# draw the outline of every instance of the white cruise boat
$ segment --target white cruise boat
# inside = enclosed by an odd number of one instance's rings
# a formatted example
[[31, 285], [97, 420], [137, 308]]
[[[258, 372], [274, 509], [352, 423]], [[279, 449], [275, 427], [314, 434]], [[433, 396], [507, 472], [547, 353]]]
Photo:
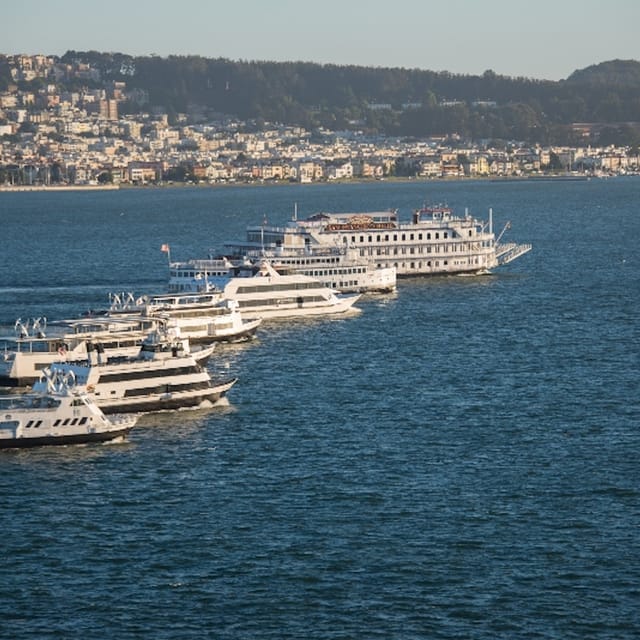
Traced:
[[[136, 357], [100, 359], [91, 357], [85, 362], [59, 362], [51, 365], [51, 370], [66, 375], [70, 374], [91, 393], [96, 404], [105, 414], [155, 411], [173, 409], [191, 408], [214, 403], [221, 399], [236, 382], [236, 378], [214, 383], [202, 364], [214, 349], [215, 344], [198, 351], [199, 361], [192, 353], [187, 339], [181, 338], [168, 331], [155, 331], [145, 338]], [[33, 390], [40, 390], [43, 383], [36, 382]]]
[[356, 258], [353, 251], [338, 249], [317, 251], [307, 250], [276, 251], [244, 249], [238, 246], [232, 248], [229, 244], [229, 249], [239, 255], [229, 258], [216, 258], [196, 259], [170, 263], [170, 278], [168, 286], [169, 291], [178, 292], [192, 291], [211, 286], [227, 273], [233, 273], [234, 267], [253, 265], [259, 266], [263, 260], [268, 260], [274, 269], [282, 275], [302, 274], [314, 278], [333, 290], [343, 293], [386, 293], [396, 291], [396, 267], [387, 267], [373, 268], [365, 262]]
[[262, 319], [244, 320], [236, 302], [223, 298], [220, 292], [210, 291], [202, 292], [146, 296], [136, 299], [131, 293], [110, 295], [111, 303], [107, 315], [111, 317], [128, 317], [134, 315], [161, 319], [166, 322], [168, 327], [176, 328], [182, 337], [188, 338], [190, 343], [239, 342], [253, 338]]
[[66, 319], [47, 324], [45, 319], [39, 318], [30, 322], [16, 321], [14, 335], [0, 336], [0, 387], [21, 387], [30, 385], [39, 379], [43, 369], [54, 362], [68, 360], [72, 361], [86, 359], [91, 348], [98, 350], [106, 357], [119, 356], [131, 356], [137, 354], [144, 338], [157, 322], [150, 319], [140, 318], [101, 318]]
[[458, 216], [447, 206], [439, 205], [415, 210], [410, 222], [401, 222], [397, 210], [361, 213], [318, 213], [304, 220], [295, 218], [284, 226], [261, 225], [247, 228], [247, 242], [229, 245], [240, 251], [256, 250], [260, 247], [276, 254], [288, 255], [294, 252], [321, 254], [341, 249], [355, 251], [357, 260], [368, 265], [370, 269], [395, 268], [397, 276], [439, 275], [446, 274], [483, 274], [498, 266], [508, 263], [531, 250], [531, 244], [501, 243], [502, 236], [510, 226], [508, 222], [496, 239], [493, 231], [492, 210], [487, 223], [468, 215]]
[[280, 274], [265, 260], [259, 266], [248, 263], [230, 268], [216, 275], [208, 274], [204, 277], [194, 276], [190, 284], [185, 282], [184, 286], [209, 288], [213, 286], [226, 299], [235, 301], [246, 319], [262, 318], [266, 319], [343, 314], [355, 309], [354, 304], [361, 297], [360, 293], [342, 294], [335, 292], [317, 279], [299, 273], [284, 275]]
[[84, 387], [76, 386], [73, 375], [47, 371], [43, 374], [44, 380], [41, 391], [22, 394], [12, 394], [0, 397], [0, 448], [23, 448], [50, 445], [60, 445], [83, 444], [111, 441], [125, 437], [136, 423], [138, 415], [115, 415], [107, 418]]
[[322, 248], [318, 249], [291, 247], [270, 247], [248, 243], [225, 244], [225, 248], [230, 252], [227, 256], [217, 258], [213, 257], [170, 263], [170, 276], [168, 288], [171, 292], [182, 292], [204, 290], [233, 272], [234, 268], [252, 266], [259, 267], [262, 261], [268, 260], [274, 269], [283, 275], [300, 274], [317, 279], [329, 288], [342, 293], [386, 293], [396, 291], [396, 267], [373, 267], [357, 256], [355, 251], [348, 248]]

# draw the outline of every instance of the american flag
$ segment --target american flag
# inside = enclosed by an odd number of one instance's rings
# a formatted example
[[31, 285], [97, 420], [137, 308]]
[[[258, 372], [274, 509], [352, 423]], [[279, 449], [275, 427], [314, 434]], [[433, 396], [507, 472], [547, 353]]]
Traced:
[[161, 247], [161, 251], [167, 253], [169, 252], [169, 245], [167, 244], [162, 244]]

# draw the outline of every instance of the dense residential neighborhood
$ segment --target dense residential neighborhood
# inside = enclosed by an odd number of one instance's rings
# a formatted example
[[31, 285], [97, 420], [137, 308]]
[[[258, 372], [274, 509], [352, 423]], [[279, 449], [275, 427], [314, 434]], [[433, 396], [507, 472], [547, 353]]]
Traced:
[[[392, 138], [357, 130], [333, 131], [323, 128], [311, 131], [299, 126], [250, 122], [196, 107], [170, 118], [166, 110], [151, 104], [142, 90], [128, 87], [125, 81], [100, 82], [100, 72], [89, 64], [65, 63], [45, 55], [17, 55], [4, 58], [10, 69], [12, 82], [0, 94], [0, 187], [64, 185], [135, 185], [186, 182], [197, 183], [260, 182], [277, 181], [306, 182], [400, 177], [441, 178], [536, 176], [545, 174], [601, 176], [639, 173], [640, 161], [637, 148], [614, 146], [546, 147], [518, 142], [468, 141], [452, 133], [426, 139]], [[134, 102], [143, 108], [135, 113], [126, 113], [122, 106]], [[371, 109], [385, 109], [387, 105], [371, 104]], [[77, 89], [69, 91], [70, 80]]]

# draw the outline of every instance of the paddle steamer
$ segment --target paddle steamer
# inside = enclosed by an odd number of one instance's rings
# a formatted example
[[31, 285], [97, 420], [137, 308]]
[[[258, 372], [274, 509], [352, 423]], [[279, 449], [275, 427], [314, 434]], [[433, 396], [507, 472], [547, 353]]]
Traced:
[[531, 244], [504, 243], [501, 238], [511, 226], [508, 222], [496, 238], [493, 229], [493, 214], [489, 209], [489, 219], [485, 222], [469, 215], [457, 216], [449, 206], [438, 205], [415, 210], [410, 222], [401, 222], [398, 210], [362, 213], [318, 213], [306, 219], [298, 219], [297, 214], [285, 226], [270, 226], [266, 224], [247, 228], [247, 241], [225, 244], [230, 253], [247, 254], [258, 251], [270, 252], [276, 257], [298, 254], [297, 261], [305, 254], [309, 256], [338, 251], [348, 252], [371, 270], [394, 268], [398, 277], [451, 274], [484, 274], [497, 267], [508, 263], [531, 250]]

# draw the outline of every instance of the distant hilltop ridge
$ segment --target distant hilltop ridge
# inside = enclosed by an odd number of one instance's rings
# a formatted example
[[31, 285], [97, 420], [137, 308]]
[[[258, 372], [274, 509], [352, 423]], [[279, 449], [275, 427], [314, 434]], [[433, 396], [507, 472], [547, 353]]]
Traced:
[[11, 96], [20, 91], [32, 94], [32, 107], [56, 85], [58, 92], [103, 88], [111, 99], [116, 100], [119, 114], [133, 114], [149, 111], [165, 111], [173, 121], [182, 113], [193, 120], [211, 118], [213, 114], [230, 116], [259, 125], [265, 121], [300, 126], [307, 129], [356, 130], [380, 135], [411, 137], [455, 136], [466, 139], [502, 139], [544, 144], [577, 144], [595, 131], [601, 142], [611, 136], [612, 143], [640, 144], [640, 62], [633, 60], [612, 60], [575, 71], [566, 80], [554, 81], [502, 76], [488, 69], [480, 77], [414, 69], [327, 65], [303, 62], [236, 61], [196, 56], [139, 56], [91, 51], [69, 51], [62, 56], [0, 55], [0, 109], [11, 104]]

